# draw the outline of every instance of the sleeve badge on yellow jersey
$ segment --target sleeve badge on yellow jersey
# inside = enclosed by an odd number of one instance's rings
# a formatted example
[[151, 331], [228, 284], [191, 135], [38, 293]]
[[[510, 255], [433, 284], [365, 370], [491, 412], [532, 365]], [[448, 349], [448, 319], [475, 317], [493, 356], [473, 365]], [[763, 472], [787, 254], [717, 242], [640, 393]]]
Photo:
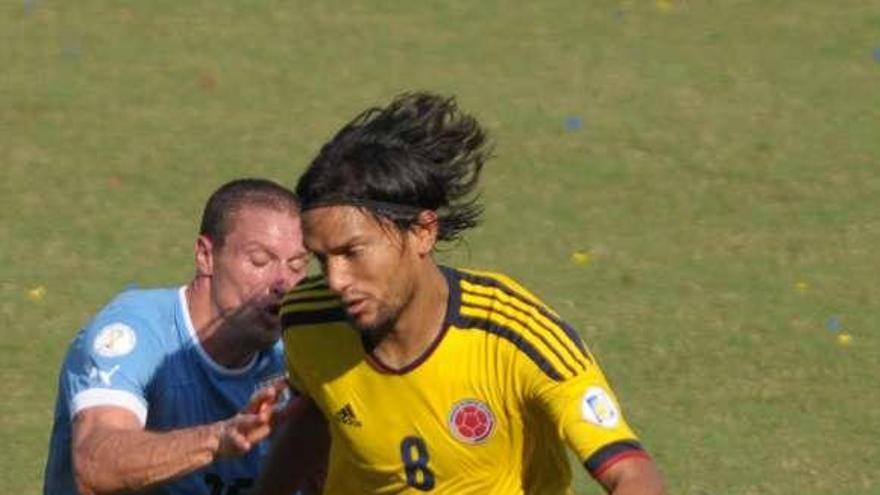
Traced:
[[620, 415], [614, 401], [606, 391], [602, 388], [593, 386], [587, 389], [582, 399], [581, 408], [582, 415], [585, 420], [596, 425], [607, 428], [613, 428], [619, 423]]
[[132, 351], [136, 344], [136, 335], [133, 329], [127, 325], [117, 322], [104, 326], [98, 333], [93, 342], [93, 346], [94, 352], [103, 357], [117, 357], [125, 355]]
[[455, 438], [466, 444], [479, 444], [485, 442], [493, 432], [495, 424], [495, 419], [488, 405], [481, 401], [474, 399], [461, 400], [454, 405], [449, 415], [449, 427]]

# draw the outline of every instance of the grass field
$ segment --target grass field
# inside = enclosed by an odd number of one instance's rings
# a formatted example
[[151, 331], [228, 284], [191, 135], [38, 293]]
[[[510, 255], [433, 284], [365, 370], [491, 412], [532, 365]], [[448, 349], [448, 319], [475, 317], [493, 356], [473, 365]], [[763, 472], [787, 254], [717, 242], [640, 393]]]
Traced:
[[[0, 398], [0, 493], [39, 494], [59, 364], [67, 343], [91, 314], [124, 285], [177, 285], [191, 274], [191, 245], [202, 203], [218, 183], [242, 175], [269, 176], [290, 185], [323, 141], [357, 111], [409, 89], [426, 89], [452, 94], [487, 125], [498, 144], [485, 176], [486, 223], [443, 259], [455, 264], [508, 271], [545, 298], [584, 334], [614, 384], [630, 418], [663, 468], [673, 495], [880, 494], [880, 392], [880, 339], [877, 332], [880, 295], [880, 5], [872, 1], [603, 1], [370, 2], [133, 2], [24, 0], [0, 5]], [[578, 479], [577, 493], [599, 493], [594, 484]]]

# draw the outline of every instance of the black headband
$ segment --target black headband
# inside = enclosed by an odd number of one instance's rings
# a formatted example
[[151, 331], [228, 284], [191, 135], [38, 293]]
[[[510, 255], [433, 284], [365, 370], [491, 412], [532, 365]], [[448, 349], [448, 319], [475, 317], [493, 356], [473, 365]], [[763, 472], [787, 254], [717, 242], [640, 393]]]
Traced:
[[428, 208], [422, 208], [414, 206], [365, 199], [347, 198], [342, 197], [316, 201], [311, 203], [303, 204], [300, 209], [303, 212], [322, 207], [341, 206], [350, 206], [366, 208], [375, 212], [384, 212], [397, 215], [406, 216], [415, 216]]

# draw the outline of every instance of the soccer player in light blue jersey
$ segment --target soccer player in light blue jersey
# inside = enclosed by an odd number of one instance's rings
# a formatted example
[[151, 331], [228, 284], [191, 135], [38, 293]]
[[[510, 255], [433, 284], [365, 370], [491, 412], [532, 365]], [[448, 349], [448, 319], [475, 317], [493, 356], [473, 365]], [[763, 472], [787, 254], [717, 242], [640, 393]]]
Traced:
[[195, 247], [195, 276], [187, 285], [171, 288], [126, 290], [115, 297], [76, 336], [62, 365], [44, 486], [44, 495], [102, 494], [134, 491], [164, 494], [236, 495], [244, 492], [256, 476], [269, 433], [283, 397], [284, 367], [278, 311], [282, 296], [305, 276], [308, 255], [302, 244], [297, 200], [289, 190], [266, 179], [241, 179], [223, 185], [208, 199]]

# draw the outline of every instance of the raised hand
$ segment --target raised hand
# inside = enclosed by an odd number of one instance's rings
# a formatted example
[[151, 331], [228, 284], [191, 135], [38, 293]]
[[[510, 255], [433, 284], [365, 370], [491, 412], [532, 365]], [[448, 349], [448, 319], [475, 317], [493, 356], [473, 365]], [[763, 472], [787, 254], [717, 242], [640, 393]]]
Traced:
[[216, 457], [232, 457], [244, 455], [257, 443], [265, 438], [271, 433], [280, 413], [275, 408], [283, 398], [286, 387], [286, 383], [282, 378], [254, 393], [249, 402], [240, 412], [231, 418], [217, 423], [216, 434], [219, 442]]

